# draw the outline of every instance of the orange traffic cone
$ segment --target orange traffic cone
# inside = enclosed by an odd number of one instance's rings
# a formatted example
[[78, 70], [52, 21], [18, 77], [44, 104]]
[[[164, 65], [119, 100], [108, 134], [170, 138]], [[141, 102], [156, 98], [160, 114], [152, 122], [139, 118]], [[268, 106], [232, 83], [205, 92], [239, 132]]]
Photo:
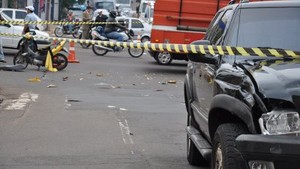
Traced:
[[73, 42], [70, 42], [70, 46], [69, 50], [68, 61], [70, 63], [79, 63], [79, 61], [80, 60], [76, 59], [75, 54], [75, 42], [71, 41]]

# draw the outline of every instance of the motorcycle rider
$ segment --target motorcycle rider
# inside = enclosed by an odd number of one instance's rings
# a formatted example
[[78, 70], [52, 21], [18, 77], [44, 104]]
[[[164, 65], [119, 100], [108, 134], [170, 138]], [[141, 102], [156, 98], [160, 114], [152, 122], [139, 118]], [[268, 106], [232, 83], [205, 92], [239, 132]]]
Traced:
[[117, 24], [116, 18], [117, 14], [116, 11], [110, 11], [109, 16], [107, 20], [107, 22], [113, 22], [113, 24], [107, 24], [105, 27], [105, 31], [104, 31], [107, 37], [107, 38], [112, 39], [114, 39], [118, 41], [124, 41], [123, 35], [118, 32], [117, 33], [118, 28], [120, 28], [126, 30], [127, 30], [127, 27], [124, 26], [118, 23]]
[[[68, 22], [72, 22], [76, 19], [75, 18], [72, 11], [70, 11], [68, 15], [67, 20]], [[73, 29], [74, 24], [73, 26], [73, 24], [68, 24], [68, 33], [72, 33]]]

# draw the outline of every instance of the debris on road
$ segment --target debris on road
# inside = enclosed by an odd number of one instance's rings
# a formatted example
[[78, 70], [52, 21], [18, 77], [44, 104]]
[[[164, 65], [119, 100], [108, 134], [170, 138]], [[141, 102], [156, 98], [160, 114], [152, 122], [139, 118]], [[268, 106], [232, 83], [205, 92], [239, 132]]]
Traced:
[[29, 82], [41, 82], [41, 79], [39, 77], [36, 77], [28, 79]]
[[169, 80], [168, 83], [171, 84], [176, 84], [178, 82], [175, 80]]
[[53, 84], [51, 84], [46, 87], [48, 88], [56, 88], [57, 86]]
[[96, 76], [99, 77], [103, 77], [103, 74], [99, 73], [97, 73]]
[[80, 100], [70, 99], [68, 99], [67, 102], [82, 102]]
[[68, 79], [68, 77], [63, 77], [63, 81], [67, 81]]
[[94, 84], [97, 86], [101, 88], [102, 89], [112, 89], [119, 88], [121, 87], [116, 87], [110, 84], [104, 83], [97, 83], [99, 84]]

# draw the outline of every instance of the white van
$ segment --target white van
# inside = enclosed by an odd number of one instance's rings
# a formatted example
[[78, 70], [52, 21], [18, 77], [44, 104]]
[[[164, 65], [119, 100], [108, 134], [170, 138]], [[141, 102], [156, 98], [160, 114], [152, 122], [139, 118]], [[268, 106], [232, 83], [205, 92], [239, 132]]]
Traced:
[[117, 4], [117, 5], [119, 8], [121, 10], [125, 8], [131, 8], [131, 6], [132, 0], [116, 0]]
[[[153, 22], [153, 18], [154, 8], [155, 1], [144, 1], [142, 0], [141, 4], [143, 7], [142, 6], [142, 11], [140, 11], [140, 19], [141, 19], [150, 24]], [[141, 6], [140, 7], [141, 9]]]
[[140, 4], [139, 9], [140, 16], [144, 16], [146, 9], [147, 6], [150, 5], [154, 7], [155, 0], [141, 0]]
[[[0, 13], [4, 13], [7, 16], [11, 18], [11, 20], [18, 21], [24, 21], [25, 16], [27, 15], [26, 10], [21, 9], [5, 8], [0, 8]], [[39, 30], [44, 31], [45, 29], [46, 31], [47, 25], [38, 24], [37, 26]], [[41, 17], [40, 19], [34, 12], [35, 17], [36, 15], [37, 21], [42, 21]]]
[[116, 11], [116, 0], [94, 0], [94, 6], [93, 6], [95, 10], [98, 9], [106, 9], [108, 11]]

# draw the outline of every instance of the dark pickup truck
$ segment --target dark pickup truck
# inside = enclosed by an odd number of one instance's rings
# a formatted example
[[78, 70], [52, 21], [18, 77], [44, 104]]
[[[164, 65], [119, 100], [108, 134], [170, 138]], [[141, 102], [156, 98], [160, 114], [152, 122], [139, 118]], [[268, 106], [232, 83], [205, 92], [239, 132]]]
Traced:
[[[300, 109], [300, 57], [268, 57], [252, 56], [246, 57], [238, 55], [232, 56], [218, 54], [214, 55], [206, 54], [188, 54], [189, 61], [186, 74], [184, 88], [187, 112], [187, 159], [191, 165], [206, 165], [210, 160], [212, 169], [300, 169], [300, 121], [299, 117]], [[300, 1], [270, 1], [266, 2], [243, 2], [236, 4], [232, 4], [218, 11], [211, 23], [204, 39], [192, 43], [199, 45], [239, 46], [249, 48], [272, 49], [282, 49], [296, 51], [300, 51]], [[275, 51], [269, 50], [270, 54]]]

